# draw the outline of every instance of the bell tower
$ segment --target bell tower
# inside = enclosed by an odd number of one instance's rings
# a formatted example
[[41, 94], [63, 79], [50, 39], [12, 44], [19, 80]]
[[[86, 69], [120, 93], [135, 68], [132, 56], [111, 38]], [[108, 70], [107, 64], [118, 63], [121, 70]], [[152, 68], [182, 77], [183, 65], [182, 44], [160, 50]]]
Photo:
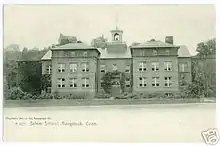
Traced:
[[122, 42], [122, 37], [123, 31], [119, 29], [116, 27], [116, 29], [110, 31], [112, 35], [112, 42]]

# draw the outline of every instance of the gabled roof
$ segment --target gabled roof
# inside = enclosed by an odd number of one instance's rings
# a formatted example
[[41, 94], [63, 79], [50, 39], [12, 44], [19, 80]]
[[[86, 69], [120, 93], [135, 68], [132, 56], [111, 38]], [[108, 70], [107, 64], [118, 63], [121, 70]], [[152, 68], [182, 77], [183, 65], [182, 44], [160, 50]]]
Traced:
[[51, 50], [67, 50], [78, 49], [76, 50], [81, 49], [97, 49], [95, 48], [90, 46], [85, 43], [68, 43], [70, 44], [66, 44], [61, 46], [57, 46], [56, 48], [52, 48]]
[[178, 50], [178, 57], [191, 57], [191, 55], [187, 47], [183, 45], [182, 44]]
[[51, 60], [52, 55], [52, 51], [50, 50], [40, 59], [43, 60]]
[[179, 47], [171, 44], [169, 44], [158, 40], [154, 40], [152, 41], [147, 41], [138, 45], [130, 47], [133, 48], [160, 48], [175, 47]]
[[112, 52], [108, 51], [108, 50], [107, 48], [103, 49], [102, 48], [98, 48], [98, 49], [100, 53], [100, 59], [114, 59], [112, 58], [116, 59], [118, 58], [123, 59], [128, 58], [132, 58], [130, 48], [126, 48], [123, 52]]

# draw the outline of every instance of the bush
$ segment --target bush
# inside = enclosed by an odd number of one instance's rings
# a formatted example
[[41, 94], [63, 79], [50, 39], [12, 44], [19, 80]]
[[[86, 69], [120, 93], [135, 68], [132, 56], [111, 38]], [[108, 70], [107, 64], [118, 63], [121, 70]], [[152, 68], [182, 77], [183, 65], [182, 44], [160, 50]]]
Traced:
[[100, 99], [108, 99], [112, 96], [110, 94], [104, 93], [97, 93], [95, 96], [95, 98]]
[[163, 93], [159, 92], [156, 92], [152, 93], [145, 93], [141, 96], [144, 98], [163, 98], [168, 97]]
[[26, 94], [21, 90], [22, 89], [18, 87], [14, 87], [10, 89], [9, 88], [8, 95], [8, 99], [14, 100], [19, 99], [23, 99], [24, 94]]
[[28, 100], [32, 99], [32, 94], [28, 93], [25, 92], [25, 93], [22, 99], [24, 100]]
[[81, 93], [77, 93], [71, 94], [64, 96], [63, 97], [63, 98], [68, 99], [85, 99], [86, 95], [86, 93], [82, 92]]

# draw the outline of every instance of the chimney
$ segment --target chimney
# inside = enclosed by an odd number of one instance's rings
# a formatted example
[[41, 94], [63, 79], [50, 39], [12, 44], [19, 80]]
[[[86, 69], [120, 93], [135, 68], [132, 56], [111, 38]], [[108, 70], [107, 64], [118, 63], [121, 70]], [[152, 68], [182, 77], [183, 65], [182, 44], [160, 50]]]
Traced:
[[166, 36], [165, 39], [165, 43], [173, 44], [173, 36]]

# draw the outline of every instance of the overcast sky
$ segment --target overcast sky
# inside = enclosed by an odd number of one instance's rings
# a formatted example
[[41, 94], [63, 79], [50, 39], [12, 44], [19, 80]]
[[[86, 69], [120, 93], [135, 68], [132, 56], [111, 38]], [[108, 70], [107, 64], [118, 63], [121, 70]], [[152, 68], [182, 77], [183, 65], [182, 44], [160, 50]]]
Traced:
[[152, 38], [163, 41], [166, 35], [170, 35], [174, 36], [174, 43], [177, 45], [185, 45], [189, 47], [190, 52], [194, 54], [197, 43], [207, 40], [215, 36], [215, 9], [214, 5], [116, 5], [39, 5], [8, 5], [4, 7], [4, 46], [11, 44], [19, 44], [21, 49], [25, 46], [29, 48], [37, 47], [42, 48], [52, 44], [56, 44], [60, 33], [71, 36], [75, 36], [79, 39], [89, 44], [92, 39], [103, 34], [108, 40], [111, 40], [110, 30], [116, 27], [117, 17], [118, 15], [118, 27], [124, 31], [123, 38], [129, 46], [133, 42], [143, 42]]

